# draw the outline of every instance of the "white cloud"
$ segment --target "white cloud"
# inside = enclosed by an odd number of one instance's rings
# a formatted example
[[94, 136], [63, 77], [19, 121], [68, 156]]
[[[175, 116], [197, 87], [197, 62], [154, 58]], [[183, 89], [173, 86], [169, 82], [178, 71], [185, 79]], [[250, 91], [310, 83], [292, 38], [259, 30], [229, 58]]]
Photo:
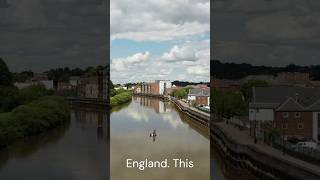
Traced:
[[209, 0], [201, 0], [197, 1], [185, 0], [168, 0], [154, 1], [132, 0], [111, 0], [111, 40], [120, 39], [128, 39], [138, 41], [165, 41], [187, 36], [200, 35], [209, 31], [210, 27], [209, 23], [210, 11], [210, 4]]
[[143, 53], [136, 57], [133, 55], [125, 58], [121, 57], [113, 59], [111, 65], [111, 79], [116, 83], [134, 82], [143, 81], [152, 81], [158, 79], [178, 80], [189, 81], [209, 81], [209, 74], [206, 69], [187, 70], [191, 67], [205, 66], [209, 68], [210, 56], [209, 38], [207, 37], [210, 31], [210, 0], [162, 0], [158, 1], [152, 0], [147, 1], [139, 0], [111, 0], [111, 40], [116, 41], [120, 39], [132, 40], [135, 45], [139, 47], [141, 43], [148, 41], [150, 45], [157, 47], [159, 41], [162, 44], [170, 43], [165, 41], [176, 42], [176, 45], [166, 51], [156, 55], [149, 54], [146, 61], [138, 60]]
[[176, 45], [171, 48], [166, 52], [159, 56], [152, 55], [148, 53], [138, 53], [133, 55], [126, 58], [117, 58], [112, 60], [111, 69], [111, 79], [116, 83], [147, 81], [152, 81], [158, 79], [162, 79], [188, 81], [209, 81], [210, 45], [209, 40], [202, 40], [200, 41], [188, 41], [181, 45]]
[[129, 69], [127, 68], [131, 65], [138, 64], [146, 61], [149, 60], [150, 56], [150, 53], [147, 51], [143, 53], [137, 53], [131, 56], [125, 57], [127, 58], [119, 58], [113, 59], [111, 65], [111, 69], [117, 71], [124, 71]]
[[205, 76], [209, 76], [209, 68], [208, 66], [204, 66], [198, 65], [196, 66], [191, 66], [186, 69], [186, 70], [189, 74], [196, 75]]
[[197, 58], [196, 51], [190, 46], [185, 46], [179, 47], [176, 45], [168, 52], [164, 53], [161, 59], [168, 61], [174, 62], [179, 61], [195, 61]]

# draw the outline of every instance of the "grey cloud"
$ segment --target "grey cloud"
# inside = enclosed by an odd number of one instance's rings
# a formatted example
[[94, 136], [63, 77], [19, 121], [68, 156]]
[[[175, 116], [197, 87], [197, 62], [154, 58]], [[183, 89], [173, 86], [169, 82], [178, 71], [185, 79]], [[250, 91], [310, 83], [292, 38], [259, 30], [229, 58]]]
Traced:
[[0, 56], [4, 58], [11, 70], [16, 71], [28, 70], [43, 71], [53, 68], [69, 66], [70, 67], [82, 67], [108, 64], [107, 47], [108, 40], [107, 25], [108, 21], [107, 10], [107, 0], [12, 0], [8, 0], [6, 8], [0, 9]]
[[318, 48], [320, 44], [320, 15], [319, 11], [320, 7], [320, 2], [315, 0], [299, 1], [295, 0], [219, 0], [213, 2], [212, 16], [213, 22], [212, 26], [213, 30], [213, 57], [223, 61], [244, 62], [262, 65], [274, 65], [272, 66], [286, 65], [290, 63], [294, 63], [303, 65], [312, 64], [316, 64], [320, 55]]
[[215, 58], [228, 62], [245, 62], [257, 65], [279, 66], [283, 66], [294, 63], [300, 65], [310, 65], [319, 64], [320, 53], [317, 48], [286, 45], [276, 44], [270, 44], [260, 43], [262, 44], [255, 43], [233, 42], [227, 41], [229, 42], [216, 42], [214, 47], [215, 51]]

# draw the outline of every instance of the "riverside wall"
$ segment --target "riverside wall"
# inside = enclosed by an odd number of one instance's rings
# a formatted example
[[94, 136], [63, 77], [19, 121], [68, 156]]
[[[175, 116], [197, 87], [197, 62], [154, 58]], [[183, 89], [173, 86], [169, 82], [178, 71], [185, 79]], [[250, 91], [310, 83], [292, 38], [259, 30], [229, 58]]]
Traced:
[[268, 153], [262, 152], [256, 148], [250, 145], [240, 144], [234, 140], [216, 124], [212, 122], [210, 131], [211, 137], [211, 143], [216, 146], [218, 150], [224, 159], [230, 164], [242, 170], [249, 172], [256, 177], [260, 179], [264, 179], [299, 180], [320, 180], [320, 174], [305, 166], [298, 164], [294, 164], [290, 162], [276, 157]]
[[210, 114], [202, 112], [199, 111], [201, 110], [196, 110], [189, 108], [191, 107], [185, 106], [179, 102], [180, 101], [174, 99], [170, 99], [170, 101], [174, 103], [178, 108], [181, 111], [199, 123], [204, 126], [208, 128], [210, 127]]

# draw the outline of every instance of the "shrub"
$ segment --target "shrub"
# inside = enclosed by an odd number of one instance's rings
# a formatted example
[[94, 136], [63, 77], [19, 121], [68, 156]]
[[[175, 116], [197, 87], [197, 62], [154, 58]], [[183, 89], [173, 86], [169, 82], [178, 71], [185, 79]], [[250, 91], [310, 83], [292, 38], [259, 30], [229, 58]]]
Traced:
[[27, 104], [19, 106], [12, 111], [7, 113], [0, 114], [0, 147], [3, 147], [9, 144], [18, 139], [30, 136], [39, 134], [55, 127], [60, 126], [69, 121], [70, 117], [69, 109], [67, 104], [63, 98], [54, 96], [46, 96]]
[[131, 101], [132, 97], [132, 93], [127, 91], [125, 92], [123, 92], [116, 95], [110, 98], [110, 106], [112, 107], [122, 104], [126, 103]]

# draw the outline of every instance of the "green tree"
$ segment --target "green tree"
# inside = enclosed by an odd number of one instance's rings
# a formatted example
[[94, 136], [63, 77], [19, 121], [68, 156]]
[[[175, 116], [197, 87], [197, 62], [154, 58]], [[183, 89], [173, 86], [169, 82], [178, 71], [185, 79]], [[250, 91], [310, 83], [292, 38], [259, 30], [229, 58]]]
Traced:
[[242, 116], [246, 114], [247, 112], [246, 104], [244, 100], [243, 99], [241, 92], [237, 91], [223, 91], [215, 89], [216, 90], [213, 90], [211, 95], [213, 104], [213, 113], [219, 117], [230, 118], [234, 116]]
[[0, 86], [12, 86], [13, 84], [13, 80], [12, 75], [3, 59], [1, 57], [0, 59]]
[[44, 85], [35, 85], [31, 86], [21, 89], [19, 93], [19, 98], [20, 104], [24, 104], [40, 98], [46, 96], [51, 95], [54, 93], [50, 90], [47, 90]]
[[246, 102], [249, 103], [251, 101], [252, 95], [252, 88], [255, 87], [265, 87], [269, 85], [269, 83], [265, 81], [259, 80], [249, 80], [248, 82], [244, 83], [241, 87], [241, 91], [243, 95]]
[[13, 74], [12, 73], [13, 77], [14, 82], [24, 82], [29, 79], [33, 77], [34, 73], [31, 71], [24, 71], [20, 73], [14, 73]]
[[170, 94], [172, 97], [175, 97], [179, 99], [186, 99], [188, 96], [189, 90], [193, 88], [191, 87], [187, 87], [185, 88], [177, 89], [172, 91]]
[[0, 113], [3, 112], [7, 112], [11, 110], [20, 104], [19, 99], [19, 91], [16, 87], [12, 86], [0, 86]]

